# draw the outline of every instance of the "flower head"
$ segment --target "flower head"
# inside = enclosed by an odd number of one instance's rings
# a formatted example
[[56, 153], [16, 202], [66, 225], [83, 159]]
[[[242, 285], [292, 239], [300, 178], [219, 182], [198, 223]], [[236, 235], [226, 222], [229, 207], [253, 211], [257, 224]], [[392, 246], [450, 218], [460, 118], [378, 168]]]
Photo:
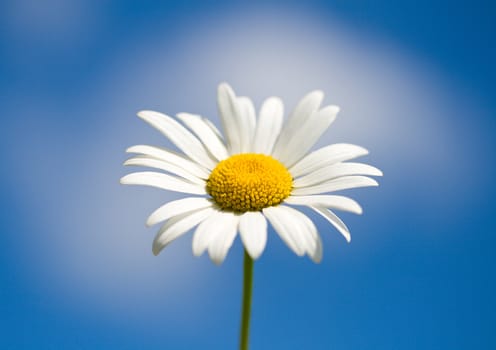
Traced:
[[283, 241], [299, 256], [307, 254], [317, 263], [322, 259], [322, 242], [312, 219], [292, 206], [307, 206], [324, 217], [350, 242], [350, 231], [332, 210], [341, 210], [360, 214], [362, 210], [358, 203], [347, 197], [327, 193], [353, 188], [378, 185], [376, 181], [368, 176], [382, 176], [381, 171], [369, 165], [347, 161], [369, 153], [364, 148], [350, 144], [333, 144], [308, 153], [311, 148], [334, 120], [340, 108], [332, 105], [320, 109], [324, 94], [319, 91], [311, 92], [302, 99], [290, 115], [288, 121], [283, 124], [283, 104], [279, 98], [271, 97], [264, 102], [257, 118], [253, 104], [248, 97], [237, 97], [229, 85], [222, 83], [218, 89], [218, 104], [224, 135], [207, 119], [197, 115], [182, 113], [176, 115], [180, 122], [166, 115], [152, 111], [141, 111], [137, 115], [157, 129], [181, 150], [184, 154], [153, 146], [141, 145], [130, 147], [127, 152], [137, 154], [123, 164], [153, 168], [161, 171], [131, 173], [120, 179], [122, 184], [144, 185], [194, 195], [167, 203], [153, 212], [147, 220], [147, 226], [165, 222], [156, 235], [153, 245], [153, 253], [157, 254], [172, 241], [196, 227], [193, 239], [193, 253], [198, 256], [207, 250], [212, 260], [218, 264], [222, 263], [238, 232], [247, 251], [254, 260], [264, 252], [267, 239], [267, 220]]

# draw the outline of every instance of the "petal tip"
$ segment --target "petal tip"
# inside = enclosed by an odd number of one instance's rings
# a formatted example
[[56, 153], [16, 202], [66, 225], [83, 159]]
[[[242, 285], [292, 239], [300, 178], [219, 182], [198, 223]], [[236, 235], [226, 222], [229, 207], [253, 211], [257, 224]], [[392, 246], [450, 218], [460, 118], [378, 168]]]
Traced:
[[248, 252], [248, 253], [253, 260], [256, 260], [262, 255], [263, 251], [259, 251], [261, 252], [252, 253], [254, 252]]
[[129, 174], [122, 177], [119, 179], [119, 183], [123, 185], [129, 184], [128, 179], [129, 175]]
[[369, 154], [370, 153], [369, 150], [361, 146], [357, 146], [360, 150], [360, 156], [364, 156]]
[[135, 157], [125, 160], [122, 164], [124, 165], [122, 166], [129, 166], [134, 164], [132, 164], [133, 162], [133, 158]]
[[148, 110], [141, 110], [139, 111], [138, 111], [136, 115], [138, 115], [136, 116], [142, 119], [145, 119], [147, 115], [150, 111]]
[[327, 113], [329, 117], [332, 120], [334, 120], [339, 112], [340, 112], [340, 107], [336, 105], [328, 105], [320, 110], [319, 112], [322, 113]]
[[317, 89], [312, 91], [307, 95], [309, 95], [315, 98], [322, 100], [324, 98], [324, 94], [323, 90]]
[[154, 246], [153, 245], [152, 252], [154, 256], [158, 256], [159, 252], [160, 254], [161, 249]]
[[138, 153], [140, 152], [135, 152], [135, 150], [137, 146], [130, 146], [132, 147], [128, 147], [125, 151], [125, 153]]
[[312, 261], [316, 264], [320, 264], [322, 261], [322, 257], [317, 257], [319, 258], [311, 258]]
[[267, 98], [266, 101], [271, 101], [269, 102], [274, 103], [283, 104], [283, 102], [282, 98], [281, 98], [277, 96], [271, 96]]
[[223, 261], [222, 259], [212, 258], [211, 259], [212, 261], [216, 266], [220, 266], [221, 265]]
[[365, 177], [367, 182], [367, 186], [372, 187], [378, 187], [379, 185], [379, 183], [374, 179], [369, 177]]
[[234, 95], [234, 92], [231, 86], [226, 82], [221, 82], [218, 86], [218, 93], [225, 92], [229, 93]]
[[335, 105], [329, 105], [331, 106], [327, 106], [333, 111], [334, 114], [338, 114], [341, 110], [341, 108], [339, 106]]

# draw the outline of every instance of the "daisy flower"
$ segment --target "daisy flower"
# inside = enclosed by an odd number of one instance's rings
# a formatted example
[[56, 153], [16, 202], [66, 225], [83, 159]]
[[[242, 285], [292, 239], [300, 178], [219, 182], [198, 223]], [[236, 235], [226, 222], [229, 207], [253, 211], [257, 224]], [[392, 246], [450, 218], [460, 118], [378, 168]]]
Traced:
[[307, 206], [324, 217], [350, 242], [350, 231], [333, 211], [339, 210], [360, 214], [362, 210], [358, 203], [346, 196], [327, 194], [353, 188], [379, 185], [376, 181], [368, 176], [382, 176], [381, 171], [373, 166], [348, 161], [368, 153], [367, 149], [351, 144], [333, 144], [308, 153], [336, 117], [340, 107], [332, 105], [321, 108], [323, 93], [316, 90], [304, 96], [289, 116], [287, 122], [283, 121], [283, 103], [278, 97], [271, 97], [264, 101], [257, 116], [252, 102], [248, 97], [237, 97], [228, 84], [224, 83], [218, 87], [218, 107], [222, 124], [223, 134], [207, 119], [195, 114], [179, 113], [176, 119], [155, 111], [139, 111], [138, 116], [166, 136], [182, 153], [154, 146], [140, 145], [130, 147], [127, 152], [137, 154], [126, 161], [125, 165], [153, 168], [160, 171], [135, 172], [121, 178], [122, 184], [151, 186], [166, 190], [187, 193], [188, 197], [168, 202], [153, 212], [146, 221], [149, 226], [164, 222], [153, 241], [153, 252], [156, 256], [167, 245], [195, 227], [192, 246], [194, 255], [199, 256], [207, 251], [214, 264], [222, 263], [239, 232], [247, 253], [256, 260], [266, 247], [268, 222], [293, 252], [300, 256], [307, 254], [315, 263], [322, 259], [322, 243], [315, 225], [309, 217], [294, 207]]

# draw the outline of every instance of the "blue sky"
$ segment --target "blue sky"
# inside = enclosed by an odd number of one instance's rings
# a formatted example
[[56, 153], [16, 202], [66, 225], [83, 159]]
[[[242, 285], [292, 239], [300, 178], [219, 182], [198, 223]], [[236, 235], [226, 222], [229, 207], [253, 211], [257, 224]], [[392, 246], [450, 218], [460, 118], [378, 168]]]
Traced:
[[325, 102], [340, 105], [343, 111], [319, 143], [349, 142], [364, 146], [372, 152], [362, 161], [378, 166], [385, 173], [379, 188], [348, 191], [364, 208], [363, 216], [341, 215], [353, 233], [350, 245], [322, 219], [314, 217], [324, 241], [324, 261], [318, 265], [293, 255], [271, 230], [265, 254], [256, 262], [251, 344], [253, 349], [468, 349], [494, 349], [496, 316], [495, 233], [493, 196], [496, 95], [494, 6], [488, 1], [435, 1], [399, 2], [387, 1], [282, 2], [136, 1], [2, 1], [0, 13], [0, 99], [4, 134], [0, 141], [3, 170], [0, 174], [0, 285], [0, 348], [7, 349], [147, 349], [235, 348], [237, 343], [241, 286], [242, 246], [238, 239], [220, 268], [204, 257], [194, 258], [191, 252], [191, 235], [186, 235], [155, 258], [150, 251], [155, 230], [143, 226], [149, 212], [178, 195], [153, 189], [121, 187], [117, 180], [129, 170], [122, 167], [127, 146], [143, 143], [171, 146], [157, 133], [134, 116], [139, 109], [156, 109], [168, 114], [186, 111], [201, 114], [218, 122], [215, 103], [216, 84], [229, 81], [239, 94], [251, 96], [258, 106], [266, 96], [282, 96], [288, 112], [305, 93], [318, 87], [326, 93]]

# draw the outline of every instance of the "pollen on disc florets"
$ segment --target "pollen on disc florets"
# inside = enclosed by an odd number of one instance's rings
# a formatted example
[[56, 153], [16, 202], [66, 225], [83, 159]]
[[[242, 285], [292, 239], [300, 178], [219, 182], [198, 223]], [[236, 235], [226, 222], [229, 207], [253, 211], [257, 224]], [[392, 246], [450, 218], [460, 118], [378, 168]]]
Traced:
[[283, 200], [289, 196], [292, 188], [292, 176], [283, 164], [270, 156], [259, 154], [249, 154], [234, 155], [220, 162], [212, 172], [208, 178], [206, 188], [208, 193], [212, 196], [215, 203], [223, 209], [237, 212], [256, 211], [272, 206], [280, 204]]

